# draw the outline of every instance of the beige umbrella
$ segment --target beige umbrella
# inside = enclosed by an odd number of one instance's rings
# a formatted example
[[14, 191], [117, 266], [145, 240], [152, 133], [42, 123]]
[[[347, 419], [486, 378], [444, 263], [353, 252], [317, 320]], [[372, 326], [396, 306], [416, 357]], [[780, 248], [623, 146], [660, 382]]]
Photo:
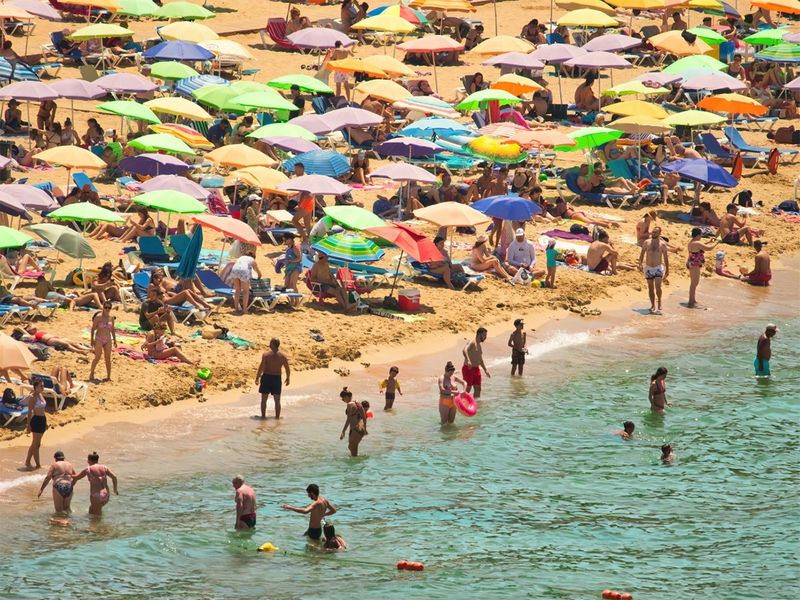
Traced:
[[14, 339], [6, 334], [0, 333], [0, 368], [5, 369], [30, 369], [32, 364], [37, 360], [36, 356], [28, 349], [27, 345]]

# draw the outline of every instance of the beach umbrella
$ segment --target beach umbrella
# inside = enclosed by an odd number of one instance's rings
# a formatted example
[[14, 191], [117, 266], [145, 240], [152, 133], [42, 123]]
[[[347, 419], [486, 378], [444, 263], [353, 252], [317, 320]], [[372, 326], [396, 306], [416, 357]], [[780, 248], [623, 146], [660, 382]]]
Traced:
[[[606, 68], [610, 69], [629, 68], [633, 68], [632, 64], [619, 55], [609, 52], [596, 51], [572, 58], [563, 63], [565, 66], [589, 69], [601, 69]], [[598, 76], [598, 92], [600, 87], [600, 79]], [[613, 86], [613, 72], [612, 70], [611, 81]]]
[[117, 12], [118, 15], [139, 17], [148, 16], [152, 16], [153, 14], [159, 7], [153, 0], [117, 0], [120, 8]]
[[514, 135], [512, 139], [524, 146], [541, 146], [554, 147], [556, 146], [569, 147], [577, 145], [577, 142], [566, 134], [556, 130], [550, 129], [539, 129], [537, 130], [531, 130], [520, 132]]
[[414, 215], [418, 218], [431, 223], [440, 227], [472, 227], [487, 223], [490, 219], [478, 211], [471, 207], [457, 202], [447, 201], [418, 209], [414, 211]]
[[622, 135], [622, 131], [601, 127], [587, 127], [571, 131], [567, 134], [575, 143], [573, 146], [563, 145], [554, 146], [557, 151], [564, 151], [585, 150], [594, 148], [620, 138]]
[[25, 245], [33, 239], [31, 236], [21, 231], [5, 226], [0, 226], [0, 248], [6, 249], [9, 248], [18, 248]]
[[434, 115], [453, 119], [460, 118], [461, 114], [456, 111], [450, 104], [440, 99], [433, 96], [410, 96], [392, 103], [394, 108], [422, 113], [426, 115]]
[[109, 23], [99, 23], [84, 27], [66, 36], [70, 40], [83, 41], [95, 39], [129, 37], [134, 35], [134, 31], [118, 25]]
[[570, 44], [557, 43], [553, 44], [541, 45], [530, 54], [531, 57], [546, 63], [557, 65], [556, 70], [560, 100], [563, 104], [563, 94], [561, 84], [561, 69], [557, 66], [575, 57], [586, 55], [588, 51]]
[[557, 24], [576, 27], [589, 28], [597, 28], [616, 27], [620, 24], [618, 20], [600, 11], [592, 9], [581, 9], [568, 12], [557, 20]]
[[800, 77], [798, 77], [787, 83], [784, 87], [784, 89], [791, 91], [800, 91]]
[[175, 60], [159, 62], [151, 65], [150, 76], [159, 79], [169, 81], [174, 80], [178, 80], [199, 75], [198, 71], [187, 65]]
[[358, 83], [353, 90], [358, 93], [392, 103], [408, 98], [412, 97], [412, 93], [405, 87], [391, 80], [385, 79], [375, 79]]
[[615, 9], [607, 3], [600, 0], [556, 0], [555, 5], [566, 11], [572, 11], [587, 8], [597, 10], [611, 16], [615, 15]]
[[370, 211], [357, 206], [332, 206], [323, 208], [324, 213], [347, 230], [361, 231], [370, 227], [379, 227], [387, 225], [385, 221]]
[[406, 126], [397, 133], [403, 136], [430, 139], [434, 137], [450, 137], [460, 135], [468, 135], [472, 134], [472, 130], [467, 126], [448, 118], [432, 117], [418, 120]]
[[755, 54], [756, 59], [774, 62], [795, 64], [800, 62], [800, 45], [795, 44], [781, 43], [783, 44], [774, 45], [763, 50]]
[[693, 74], [685, 79], [681, 86], [684, 90], [704, 90], [715, 91], [728, 90], [738, 92], [746, 90], [748, 86], [746, 83], [725, 73], [713, 71], [704, 71], [698, 74]]
[[640, 115], [658, 119], [662, 119], [666, 117], [668, 113], [659, 105], [652, 103], [639, 100], [630, 100], [622, 102], [616, 103], [604, 107], [604, 111], [621, 116], [635, 116]]
[[139, 175], [152, 177], [165, 174], [184, 174], [192, 167], [174, 156], [162, 154], [147, 153], [129, 157], [124, 157], [119, 164], [121, 171], [129, 173]]
[[705, 111], [692, 109], [694, 110], [687, 110], [672, 114], [663, 119], [664, 123], [673, 126], [697, 127], [718, 124], [727, 121], [725, 117]]
[[350, 162], [346, 157], [339, 153], [331, 150], [315, 150], [300, 154], [283, 162], [283, 169], [288, 172], [292, 171], [295, 165], [299, 163], [305, 166], [305, 173], [312, 174], [325, 175], [331, 177], [338, 177], [343, 175], [351, 170]]
[[136, 149], [146, 152], [166, 152], [180, 154], [196, 155], [196, 152], [183, 141], [169, 134], [157, 133], [159, 134], [148, 134], [134, 139], [128, 142], [128, 145]]
[[691, 43], [684, 38], [681, 31], [674, 30], [658, 34], [651, 37], [647, 40], [655, 47], [678, 57], [701, 55], [711, 52], [712, 48], [700, 38]]
[[219, 35], [210, 28], [199, 23], [188, 21], [175, 21], [158, 29], [158, 34], [162, 39], [167, 40], [190, 42], [194, 44], [198, 44], [205, 41], [219, 39]]
[[294, 137], [278, 136], [271, 136], [269, 137], [261, 138], [261, 141], [269, 145], [294, 154], [300, 154], [313, 151], [321, 150], [320, 146], [314, 143], [304, 139]]
[[497, 36], [484, 40], [471, 49], [470, 52], [477, 55], [488, 55], [492, 56], [505, 54], [511, 52], [529, 53], [535, 48], [533, 44], [521, 38], [508, 35], [497, 35]]
[[39, 0], [13, 0], [5, 4], [21, 8], [32, 15], [52, 21], [62, 21], [63, 19], [62, 15], [49, 4]]
[[381, 14], [363, 19], [352, 25], [351, 29], [359, 30], [378, 31], [382, 32], [406, 34], [416, 30], [416, 25], [399, 16]]
[[99, 110], [120, 116], [122, 118], [128, 118], [149, 123], [160, 123], [160, 120], [150, 108], [134, 101], [116, 100], [101, 104], [96, 107]]
[[447, 36], [437, 35], [429, 35], [424, 37], [399, 44], [397, 47], [405, 52], [431, 54], [436, 91], [438, 92], [438, 78], [435, 57], [438, 52], [459, 52], [464, 49], [464, 45]]
[[497, 102], [499, 106], [513, 105], [522, 102], [518, 97], [501, 89], [490, 89], [480, 90], [468, 96], [454, 107], [460, 111], [479, 110], [484, 109], [488, 106], [489, 102]]
[[714, 30], [707, 27], [696, 27], [686, 30], [690, 33], [695, 35], [707, 44], [712, 45], [718, 45], [727, 41], [727, 38], [726, 38]]
[[797, 0], [752, 0], [750, 4], [753, 7], [762, 8], [766, 10], [773, 10], [781, 13], [794, 14], [800, 14], [800, 2]]
[[607, 96], [642, 95], [659, 95], [669, 93], [669, 89], [650, 82], [645, 83], [641, 81], [632, 80], [612, 87], [602, 92], [602, 95]]
[[518, 142], [511, 140], [494, 136], [486, 135], [471, 139], [464, 145], [464, 149], [470, 154], [494, 162], [504, 164], [510, 164], [519, 162], [527, 158], [527, 153]]
[[246, 222], [230, 217], [203, 214], [192, 217], [192, 221], [221, 233], [227, 238], [231, 238], [253, 246], [258, 246], [262, 244], [258, 236]]
[[296, 85], [300, 91], [315, 94], [333, 94], [334, 90], [325, 83], [314, 77], [302, 74], [292, 74], [275, 78], [269, 81], [267, 85], [273, 88], [287, 90], [289, 90]]
[[530, 200], [516, 195], [497, 195], [481, 199], [475, 202], [471, 205], [474, 209], [491, 218], [513, 221], [529, 221], [536, 215], [542, 212], [541, 207]]
[[210, 121], [214, 118], [201, 107], [195, 103], [187, 99], [179, 97], [162, 97], [145, 102], [144, 105], [154, 112], [162, 113], [196, 121]]
[[201, 75], [186, 78], [178, 81], [175, 85], [175, 91], [186, 96], [194, 97], [193, 93], [207, 86], [213, 85], [223, 87], [230, 86], [230, 82], [224, 79], [214, 75], [201, 74]]
[[235, 89], [229, 84], [225, 85], [211, 84], [192, 91], [191, 95], [195, 98], [197, 102], [227, 113], [231, 113], [242, 114], [247, 111], [246, 107], [240, 105], [233, 102], [233, 98], [244, 94], [243, 90]]
[[309, 27], [292, 33], [287, 35], [287, 39], [294, 45], [300, 48], [309, 49], [331, 49], [335, 47], [337, 42], [341, 42], [341, 46], [345, 48], [355, 45], [355, 41], [346, 35], [334, 29], [322, 27]]
[[71, 169], [90, 169], [94, 170], [105, 169], [107, 165], [103, 160], [88, 150], [75, 146], [57, 146], [38, 153], [33, 156], [34, 159], [40, 160], [50, 165], [61, 165], [67, 169], [67, 186], [69, 185]]
[[352, 74], [361, 73], [373, 78], [388, 78], [388, 74], [381, 69], [362, 59], [358, 58], [346, 58], [333, 61], [327, 63], [329, 69], [343, 73]]
[[348, 262], [373, 262], [380, 259], [384, 255], [384, 251], [376, 245], [373, 241], [356, 234], [345, 232], [330, 235], [313, 244], [312, 248], [325, 254], [330, 257]]
[[720, 61], [710, 56], [704, 55], [698, 55], [694, 56], [687, 56], [676, 61], [663, 69], [662, 73], [679, 75], [686, 71], [698, 69], [707, 69], [717, 71], [722, 71], [727, 69], [727, 64]]
[[268, 91], [248, 92], [231, 98], [231, 102], [252, 110], [265, 111], [275, 111], [279, 110], [284, 111], [295, 112], [299, 110], [297, 106], [287, 100], [277, 92], [268, 88]]
[[739, 114], [760, 116], [767, 112], [768, 108], [760, 104], [757, 100], [735, 93], [713, 95], [702, 99], [697, 105], [700, 108], [715, 112], [722, 112], [730, 114]]
[[289, 180], [288, 176], [280, 171], [269, 167], [257, 166], [239, 169], [234, 171], [229, 175], [235, 180], [243, 182], [250, 186], [265, 190], [277, 191], [278, 184], [288, 182]]
[[783, 40], [784, 42], [791, 43], [800, 43], [800, 32], [795, 32], [797, 33], [792, 33], [784, 35]]
[[345, 107], [328, 112], [321, 116], [323, 121], [329, 125], [334, 130], [343, 129], [347, 127], [357, 127], [362, 128], [374, 126], [383, 123], [383, 117], [374, 113], [360, 108], [350, 107]]
[[39, 81], [39, 77], [29, 66], [22, 62], [15, 61], [13, 65], [5, 58], [0, 57], [0, 82], [4, 82]]
[[375, 54], [363, 58], [362, 61], [372, 67], [380, 70], [388, 75], [403, 77], [416, 77], [416, 72], [407, 65], [406, 65], [399, 60], [391, 56], [384, 54]]
[[474, 6], [467, 0], [411, 0], [410, 6], [428, 10], [441, 10], [445, 12], [475, 12], [476, 10]]
[[288, 124], [302, 128], [316, 135], [323, 135], [329, 133], [334, 130], [334, 127], [324, 120], [321, 115], [307, 113], [289, 120]]
[[160, 124], [150, 125], [149, 129], [155, 133], [169, 134], [179, 139], [188, 145], [193, 148], [210, 149], [214, 148], [214, 145], [198, 131], [188, 126], [174, 123]]
[[393, 295], [400, 268], [402, 262], [403, 254], [407, 254], [416, 260], [424, 263], [440, 261], [444, 258], [434, 243], [422, 233], [404, 224], [398, 222], [383, 226], [367, 228], [366, 232], [390, 242], [402, 251], [398, 260], [389, 297]]
[[49, 85], [59, 96], [70, 100], [71, 116], [71, 120], [75, 123], [74, 110], [74, 100], [87, 100], [96, 99], [106, 95], [107, 91], [96, 84], [82, 79], [74, 79], [73, 78], [56, 80]]
[[228, 60], [239, 61], [252, 59], [253, 57], [249, 50], [241, 44], [232, 40], [224, 39], [212, 39], [199, 42], [199, 45], [214, 53], [217, 58], [224, 60]]
[[375, 16], [381, 14], [400, 17], [411, 23], [419, 25], [429, 23], [423, 12], [408, 6], [400, 2], [400, 3], [382, 6], [373, 9], [367, 12], [367, 16]]
[[191, 197], [197, 200], [207, 200], [210, 195], [210, 192], [197, 183], [185, 177], [176, 175], [159, 175], [139, 184], [139, 188], [144, 192], [169, 191], [176, 191]]
[[668, 172], [676, 172], [683, 178], [703, 184], [731, 188], [736, 187], [739, 183], [730, 173], [720, 166], [710, 161], [703, 159], [682, 159], [660, 165], [662, 170]]
[[513, 52], [508, 52], [493, 57], [482, 62], [483, 65], [515, 68], [528, 70], [543, 69], [546, 65], [531, 53]]
[[428, 140], [414, 137], [406, 137], [400, 136], [385, 141], [375, 146], [374, 151], [383, 156], [397, 156], [407, 158], [417, 158], [430, 156], [440, 152], [444, 151], [444, 148]]
[[273, 166], [277, 162], [264, 153], [243, 144], [230, 144], [217, 148], [205, 155], [205, 158], [217, 164], [228, 167], [240, 168], [256, 166]]
[[635, 115], [620, 118], [613, 121], [608, 124], [608, 128], [615, 129], [630, 134], [654, 134], [659, 135], [670, 131], [673, 127], [665, 123], [663, 120], [643, 115]]
[[[681, 81], [682, 78], [680, 74], [675, 74], [660, 72], [648, 72], [636, 76], [633, 80], [644, 83], [646, 85], [657, 86], [668, 86]], [[675, 62], [680, 62], [680, 60], [689, 60], [695, 58], [705, 58], [703, 57], [689, 57], [689, 59], [681, 59]]]
[[297, 191], [304, 191], [316, 195], [341, 195], [351, 191], [351, 188], [335, 179], [321, 175], [303, 175], [278, 184], [276, 187], [280, 190]]
[[133, 94], [149, 93], [156, 90], [158, 86], [150, 80], [140, 75], [133, 73], [114, 73], [97, 78], [94, 83], [100, 87], [110, 92], [117, 92]]
[[513, 122], [499, 122], [487, 124], [476, 131], [480, 135], [489, 135], [503, 138], [510, 139], [515, 135], [519, 133], [529, 131], [528, 128]]
[[40, 223], [25, 226], [24, 229], [36, 235], [46, 241], [59, 253], [63, 253], [69, 257], [79, 259], [82, 267], [82, 260], [85, 258], [91, 259], [96, 258], [96, 254], [91, 246], [81, 233], [69, 227], [60, 224], [52, 223]]
[[199, 5], [181, 1], [178, 1], [163, 5], [153, 12], [152, 16], [158, 19], [163, 19], [189, 21], [209, 19], [215, 17], [215, 13]]
[[[27, 122], [31, 124], [30, 111], [30, 101], [41, 102], [47, 100], [52, 100], [59, 97], [58, 92], [47, 84], [37, 81], [18, 81], [0, 88], [0, 99], [13, 99], [26, 101]], [[29, 137], [28, 144], [30, 150], [32, 142]]]
[[620, 34], [606, 34], [590, 40], [581, 47], [588, 52], [618, 52], [627, 50], [638, 46], [642, 44], [642, 39]]
[[[195, 278], [203, 245], [203, 226], [196, 226], [193, 231], [187, 246], [181, 257], [176, 272], [177, 279], [188, 280], [192, 280]], [[220, 263], [222, 256], [220, 254]]]
[[90, 202], [78, 202], [61, 207], [53, 211], [48, 214], [48, 219], [84, 222], [123, 222], [127, 220], [118, 213], [96, 205]]
[[207, 206], [190, 195], [173, 189], [159, 189], [161, 190], [150, 191], [139, 195], [134, 198], [133, 202], [154, 210], [180, 214], [197, 214], [206, 212]]
[[21, 219], [32, 220], [31, 216], [25, 206], [18, 200], [12, 196], [6, 193], [0, 193], [0, 212], [10, 215], [12, 217], [20, 217]]
[[118, 0], [61, 0], [60, 4], [73, 5], [87, 7], [92, 7], [102, 9], [111, 12], [116, 12], [119, 8]]
[[[669, 4], [663, 0], [608, 0], [608, 4], [618, 8], [622, 8], [632, 10], [664, 10]], [[675, 4], [680, 4], [683, 2], [678, 2]]]
[[530, 78], [512, 73], [508, 73], [503, 75], [495, 82], [491, 84], [490, 88], [503, 90], [513, 95], [517, 96], [545, 89], [539, 84]]
[[303, 127], [289, 123], [274, 123], [262, 126], [247, 135], [246, 137], [256, 139], [262, 139], [268, 137], [278, 136], [283, 137], [294, 137], [313, 142], [316, 140], [317, 136]]
[[38, 360], [25, 343], [18, 341], [4, 333], [0, 333], [0, 369], [11, 369], [24, 370], [31, 369], [34, 362]]
[[44, 190], [32, 185], [15, 183], [0, 185], [0, 192], [9, 195], [27, 209], [38, 210], [44, 210], [57, 207], [58, 203], [48, 194]]
[[189, 62], [210, 60], [215, 56], [212, 52], [196, 44], [185, 41], [176, 41], [164, 41], [143, 52], [142, 56], [147, 59], [152, 60], [190, 61]]
[[435, 183], [439, 180], [435, 175], [424, 169], [415, 165], [403, 162], [393, 162], [378, 168], [370, 174], [370, 178], [384, 178], [396, 181], [416, 181], [424, 183]]

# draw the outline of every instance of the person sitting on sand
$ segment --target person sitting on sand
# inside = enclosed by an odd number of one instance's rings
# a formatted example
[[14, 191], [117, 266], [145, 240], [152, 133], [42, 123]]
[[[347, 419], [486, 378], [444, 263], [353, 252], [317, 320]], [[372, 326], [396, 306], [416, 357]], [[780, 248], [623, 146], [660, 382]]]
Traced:
[[740, 276], [730, 271], [727, 267], [725, 259], [725, 252], [720, 250], [716, 253], [715, 258], [715, 273], [718, 275], [729, 278], [738, 279], [741, 277]]
[[753, 241], [753, 246], [756, 252], [754, 269], [748, 272], [744, 267], [741, 272], [741, 280], [755, 286], [769, 286], [772, 276], [770, 262], [770, 257], [767, 251], [764, 247], [768, 244], [759, 240]]
[[699, 203], [693, 213], [692, 223], [696, 224], [718, 228], [720, 224], [720, 220], [718, 216], [711, 206], [709, 202], [705, 201]]
[[427, 267], [430, 272], [436, 274], [441, 275], [446, 286], [450, 289], [455, 289], [451, 279], [455, 275], [464, 275], [464, 268], [459, 264], [453, 264], [449, 255], [444, 246], [445, 239], [441, 236], [436, 236], [433, 241], [435, 245], [442, 255], [444, 260], [427, 263]]
[[606, 274], [617, 275], [617, 269], [624, 270], [633, 270], [634, 266], [618, 262], [619, 254], [611, 242], [609, 235], [606, 231], [601, 231], [597, 239], [591, 243], [587, 251], [586, 263], [590, 271], [600, 274]]
[[577, 87], [574, 96], [574, 102], [578, 111], [587, 112], [598, 111], [601, 106], [601, 101], [597, 99], [592, 88], [597, 79], [597, 75], [591, 71], [585, 75], [584, 82]]
[[748, 245], [752, 245], [753, 237], [760, 237], [764, 232], [747, 225], [747, 217], [738, 218], [738, 208], [736, 204], [730, 203], [726, 207], [726, 214], [721, 217], [718, 231], [718, 235], [722, 242], [731, 245], [739, 245], [743, 236], [746, 240]]
[[476, 240], [471, 253], [470, 262], [470, 268], [479, 272], [486, 272], [491, 271], [510, 282], [512, 278], [510, 274], [505, 270], [500, 260], [490, 252], [487, 244], [488, 240], [487, 236], [481, 235]]
[[143, 345], [143, 349], [148, 358], [159, 360], [165, 360], [171, 358], [177, 358], [182, 362], [188, 364], [195, 364], [185, 356], [177, 346], [171, 345], [167, 340], [164, 327], [162, 323], [157, 323], [147, 335]]
[[347, 291], [343, 289], [340, 283], [332, 273], [327, 255], [321, 252], [317, 252], [317, 260], [309, 272], [309, 279], [311, 283], [316, 285], [321, 293], [330, 295], [334, 297], [345, 312], [349, 313], [354, 311], [356, 306], [350, 302]]
[[85, 355], [90, 354], [90, 349], [83, 345], [66, 338], [40, 331], [34, 325], [23, 325], [12, 330], [11, 337], [19, 341], [26, 343], [40, 343], [54, 348], [58, 350], [70, 351]]
[[100, 270], [96, 277], [91, 282], [92, 289], [100, 298], [102, 302], [109, 301], [120, 301], [120, 287], [114, 277], [113, 266], [111, 262], [107, 261], [102, 265]]
[[347, 546], [343, 537], [336, 534], [334, 525], [330, 524], [325, 524], [323, 527], [323, 533], [325, 540], [323, 547], [327, 550], [346, 550]]
[[175, 335], [175, 318], [171, 309], [164, 304], [163, 299], [163, 292], [160, 288], [149, 286], [147, 292], [147, 299], [141, 304], [139, 316], [139, 326], [144, 331], [150, 331], [157, 325], [166, 325], [172, 335]]
[[591, 225], [596, 225], [607, 228], [619, 227], [618, 223], [597, 217], [589, 217], [585, 212], [576, 210], [560, 196], [556, 201], [556, 204], [548, 207], [548, 211], [555, 219], [567, 219], [579, 221]]
[[623, 430], [616, 431], [614, 435], [618, 435], [623, 439], [628, 440], [632, 438], [635, 428], [635, 424], [631, 421], [625, 421], [623, 424]]
[[536, 269], [536, 261], [535, 248], [532, 242], [526, 239], [524, 228], [518, 228], [515, 232], [515, 238], [506, 249], [505, 255], [507, 270], [511, 275], [515, 275], [520, 269], [524, 269], [528, 271], [533, 278], [539, 278], [545, 276], [545, 269]]

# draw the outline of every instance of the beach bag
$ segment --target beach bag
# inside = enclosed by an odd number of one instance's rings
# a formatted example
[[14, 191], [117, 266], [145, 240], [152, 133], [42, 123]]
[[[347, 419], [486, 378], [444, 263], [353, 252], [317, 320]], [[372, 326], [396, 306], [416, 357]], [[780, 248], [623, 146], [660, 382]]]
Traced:
[[800, 206], [798, 206], [798, 202], [795, 200], [787, 200], [782, 202], [777, 206], [777, 210], [785, 212], [800, 212]]
[[2, 397], [2, 404], [12, 405], [20, 403], [19, 402], [13, 389], [9, 388], [5, 388]]
[[736, 204], [741, 207], [753, 207], [752, 191], [748, 190], [743, 190], [734, 195], [732, 202]]
[[514, 285], [530, 285], [532, 281], [532, 276], [530, 272], [523, 268], [520, 268], [517, 272], [512, 279], [511, 283]]
[[[784, 127], [780, 127], [776, 129], [772, 138], [776, 143], [794, 143], [795, 127], [793, 126], [788, 126]], [[768, 133], [768, 139], [770, 136]]]

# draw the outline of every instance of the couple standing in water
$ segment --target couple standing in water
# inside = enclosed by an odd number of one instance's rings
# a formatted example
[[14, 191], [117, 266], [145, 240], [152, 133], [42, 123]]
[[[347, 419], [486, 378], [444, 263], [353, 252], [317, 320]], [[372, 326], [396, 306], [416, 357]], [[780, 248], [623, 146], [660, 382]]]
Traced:
[[482, 369], [487, 378], [491, 377], [484, 363], [482, 344], [488, 337], [487, 328], [481, 327], [477, 330], [475, 338], [466, 345], [462, 351], [464, 361], [462, 367], [463, 380], [455, 375], [456, 368], [450, 360], [446, 363], [444, 373], [438, 378], [439, 401], [439, 411], [442, 426], [453, 424], [456, 414], [455, 397], [459, 392], [460, 385], [467, 394], [471, 392], [476, 400], [480, 399], [482, 386]]
[[101, 516], [103, 506], [108, 503], [109, 497], [108, 479], [112, 480], [114, 493], [118, 495], [117, 477], [108, 467], [99, 463], [99, 455], [95, 452], [88, 455], [88, 466], [79, 473], [76, 473], [72, 464], [66, 460], [63, 452], [57, 451], [54, 455], [54, 462], [49, 468], [46, 476], [41, 485], [37, 498], [41, 496], [48, 484], [52, 481], [52, 491], [54, 507], [56, 513], [69, 515], [71, 511], [71, 502], [73, 495], [75, 483], [85, 477], [89, 480], [90, 490], [90, 500], [89, 515]]

